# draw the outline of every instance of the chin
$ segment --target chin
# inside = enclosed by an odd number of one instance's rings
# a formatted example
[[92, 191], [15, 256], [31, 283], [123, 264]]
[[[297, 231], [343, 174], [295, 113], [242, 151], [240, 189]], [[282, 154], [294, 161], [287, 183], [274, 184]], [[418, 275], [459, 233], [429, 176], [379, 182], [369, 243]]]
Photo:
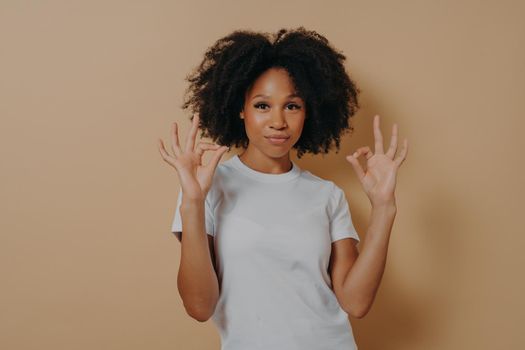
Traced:
[[271, 158], [281, 158], [287, 156], [290, 152], [292, 148], [288, 145], [284, 147], [276, 145], [268, 145], [266, 139], [262, 139], [262, 144], [260, 143], [257, 144], [257, 147], [260, 152]]
[[290, 149], [282, 149], [280, 150], [271, 150], [267, 152], [265, 152], [267, 155], [273, 158], [280, 158], [284, 157], [288, 155], [290, 151]]

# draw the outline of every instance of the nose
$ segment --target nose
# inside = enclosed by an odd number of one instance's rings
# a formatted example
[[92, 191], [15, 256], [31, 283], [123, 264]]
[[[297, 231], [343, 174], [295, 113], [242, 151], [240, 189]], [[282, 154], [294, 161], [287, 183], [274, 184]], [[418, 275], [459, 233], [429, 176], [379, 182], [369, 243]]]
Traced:
[[286, 127], [286, 120], [285, 116], [284, 111], [276, 110], [276, 111], [272, 113], [271, 122], [271, 126], [279, 129], [283, 127]]

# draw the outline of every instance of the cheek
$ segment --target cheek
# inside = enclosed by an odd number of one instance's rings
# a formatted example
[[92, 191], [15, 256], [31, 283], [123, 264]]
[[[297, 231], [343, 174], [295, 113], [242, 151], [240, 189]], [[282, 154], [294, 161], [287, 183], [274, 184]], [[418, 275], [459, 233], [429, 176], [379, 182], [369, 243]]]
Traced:
[[297, 137], [299, 137], [301, 133], [304, 126], [304, 115], [303, 117], [292, 119], [290, 126], [294, 131], [296, 134], [297, 132]]
[[252, 139], [261, 135], [263, 127], [264, 127], [262, 118], [259, 118], [255, 115], [250, 115], [250, 117], [249, 118], [245, 118], [244, 123], [246, 133], [249, 138]]

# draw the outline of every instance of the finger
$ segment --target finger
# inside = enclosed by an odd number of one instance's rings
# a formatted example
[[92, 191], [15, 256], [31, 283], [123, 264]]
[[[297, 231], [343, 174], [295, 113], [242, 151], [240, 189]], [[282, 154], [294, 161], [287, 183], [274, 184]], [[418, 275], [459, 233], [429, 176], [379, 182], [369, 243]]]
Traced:
[[396, 123], [394, 123], [392, 131], [392, 134], [390, 146], [386, 154], [390, 159], [393, 159], [397, 149], [398, 129], [398, 127]]
[[195, 114], [192, 120], [192, 125], [186, 139], [185, 151], [188, 152], [192, 152], [195, 147], [195, 142], [198, 129], [199, 117], [198, 113], [196, 114]]
[[215, 150], [221, 147], [222, 146], [213, 143], [202, 141], [198, 143], [195, 153], [196, 152], [201, 157], [205, 150]]
[[394, 160], [398, 167], [403, 163], [406, 158], [406, 157], [408, 150], [408, 141], [405, 137], [404, 142], [404, 147], [402, 148], [400, 153]]
[[158, 146], [159, 152], [164, 160], [170, 164], [173, 164], [173, 159], [166, 150], [164, 146], [163, 141], [160, 139], [158, 139]]
[[378, 154], [382, 154], [384, 153], [383, 146], [383, 139], [380, 127], [379, 115], [375, 115], [373, 123], [374, 124], [373, 129], [374, 129], [375, 147], [375, 153]]
[[357, 176], [360, 181], [364, 178], [365, 174], [365, 173], [358, 160], [359, 154], [359, 150], [350, 155], [349, 154], [346, 158], [351, 164]]
[[374, 154], [371, 150], [369, 146], [364, 146], [357, 149], [359, 156], [358, 154], [358, 158], [360, 155], [364, 155], [367, 160], [371, 158]]
[[211, 169], [215, 170], [220, 160], [225, 153], [231, 149], [227, 146], [220, 146], [216, 152], [214, 152], [213, 156], [208, 165], [206, 165], [206, 167], [210, 167]]
[[180, 147], [178, 133], [178, 126], [176, 122], [175, 121], [172, 125], [171, 142], [171, 148], [173, 152], [173, 154], [177, 157], [181, 155], [182, 151]]

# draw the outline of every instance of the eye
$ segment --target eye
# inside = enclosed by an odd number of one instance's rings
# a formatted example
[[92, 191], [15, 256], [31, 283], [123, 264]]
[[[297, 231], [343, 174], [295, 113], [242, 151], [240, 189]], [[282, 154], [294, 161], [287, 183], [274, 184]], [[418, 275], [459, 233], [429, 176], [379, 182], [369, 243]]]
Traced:
[[294, 103], [287, 105], [290, 106], [295, 106], [296, 108], [294, 109], [301, 109], [301, 106]]
[[255, 108], [259, 108], [261, 106], [269, 106], [267, 104], [263, 103], [258, 103], [254, 105]]
[[[291, 103], [287, 105], [288, 107], [292, 106], [294, 110], [301, 109], [301, 106], [295, 103]], [[268, 104], [264, 103], [258, 103], [253, 106], [256, 108], [262, 108], [262, 106], [264, 106], [268, 107]], [[263, 109], [265, 109], [264, 107]]]

